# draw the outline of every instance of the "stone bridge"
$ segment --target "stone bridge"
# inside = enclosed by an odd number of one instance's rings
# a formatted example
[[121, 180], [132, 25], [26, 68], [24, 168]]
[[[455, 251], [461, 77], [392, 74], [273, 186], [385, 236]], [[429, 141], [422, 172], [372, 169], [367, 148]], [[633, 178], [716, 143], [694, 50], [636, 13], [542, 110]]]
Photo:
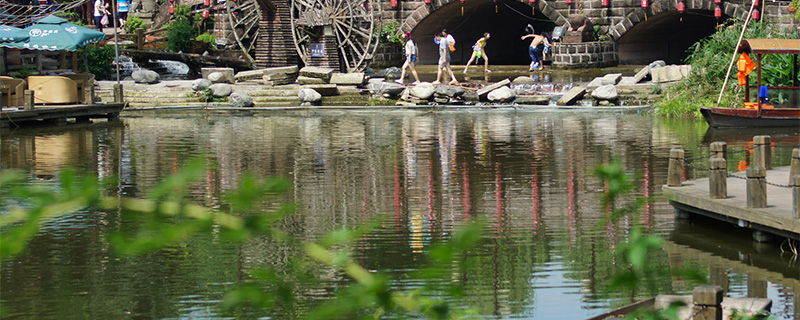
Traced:
[[[584, 14], [592, 21], [597, 41], [593, 46], [576, 47], [567, 45], [559, 47], [553, 63], [569, 67], [585, 59], [604, 59], [623, 64], [645, 64], [658, 59], [679, 64], [687, 55], [686, 51], [693, 43], [714, 33], [717, 27], [728, 19], [745, 19], [750, 7], [750, 0], [721, 0], [720, 7], [722, 15], [718, 20], [714, 15], [715, 0], [684, 0], [685, 10], [679, 14], [677, 0], [647, 0], [647, 7], [643, 8], [641, 0], [608, 0], [608, 6], [604, 7], [601, 0], [428, 0], [398, 0], [397, 8], [392, 8], [389, 1], [381, 0], [383, 4], [383, 23], [397, 21], [401, 32], [409, 31], [419, 46], [419, 64], [435, 64], [438, 57], [432, 35], [446, 29], [455, 37], [457, 50], [452, 55], [454, 64], [463, 64], [469, 59], [472, 44], [486, 31], [492, 35], [485, 49], [490, 63], [498, 65], [527, 65], [530, 61], [527, 52], [527, 42], [520, 40], [527, 25], [531, 24], [538, 33], [551, 31], [556, 26], [568, 26], [567, 17], [571, 14]], [[265, 10], [260, 25], [260, 37], [257, 41], [256, 59], [261, 67], [291, 64], [297, 60], [275, 52], [288, 52], [293, 48], [288, 17], [288, 0], [273, 1], [278, 9]], [[780, 28], [800, 28], [800, 24], [789, 11], [787, 0], [761, 1], [759, 7], [761, 19], [775, 21]]]

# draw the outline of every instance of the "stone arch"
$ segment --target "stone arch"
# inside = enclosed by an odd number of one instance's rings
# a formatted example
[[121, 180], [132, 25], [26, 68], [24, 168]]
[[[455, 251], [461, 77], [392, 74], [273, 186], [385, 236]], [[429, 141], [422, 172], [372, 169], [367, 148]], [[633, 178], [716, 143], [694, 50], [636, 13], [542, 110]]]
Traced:
[[[400, 27], [400, 31], [404, 33], [411, 31], [425, 18], [433, 13], [437, 9], [447, 4], [459, 1], [457, 0], [448, 1], [440, 0], [432, 2], [436, 9], [432, 10], [425, 5], [419, 5], [408, 14], [406, 16], [402, 21]], [[568, 24], [566, 17], [558, 10], [553, 6], [544, 1], [537, 1], [535, 4], [537, 10], [541, 12], [549, 19], [557, 25], [564, 25]], [[522, 3], [527, 3], [523, 0], [513, 0]]]
[[[677, 12], [677, 1], [665, 0], [657, 0], [652, 2], [649, 9], [645, 10], [640, 7], [633, 8], [625, 14], [622, 20], [610, 27], [608, 32], [610, 37], [615, 41], [619, 40], [622, 36], [638, 24], [646, 21], [647, 17], [651, 17], [670, 12]], [[723, 1], [722, 11], [724, 15], [733, 18], [745, 19], [749, 8], [745, 8], [741, 5], [727, 1]], [[708, 10], [713, 11], [716, 5], [713, 0], [688, 0], [686, 3], [686, 10]]]

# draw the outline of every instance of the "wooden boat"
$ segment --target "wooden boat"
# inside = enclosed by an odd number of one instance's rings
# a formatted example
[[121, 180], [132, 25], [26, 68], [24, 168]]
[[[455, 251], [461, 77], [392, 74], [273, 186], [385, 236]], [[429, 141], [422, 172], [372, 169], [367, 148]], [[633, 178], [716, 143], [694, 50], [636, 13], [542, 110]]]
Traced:
[[767, 90], [774, 89], [796, 91], [790, 99], [788, 107], [772, 106], [766, 105], [762, 100], [757, 98], [755, 102], [750, 102], [750, 90], [761, 88], [762, 81], [761, 74], [762, 54], [793, 54], [792, 65], [792, 74], [798, 74], [797, 58], [800, 53], [800, 39], [744, 39], [738, 44], [737, 53], [757, 54], [757, 81], [756, 86], [752, 86], [748, 83], [745, 84], [745, 104], [751, 108], [740, 108], [700, 107], [701, 113], [711, 127], [794, 127], [800, 129], [800, 103], [797, 98], [800, 94], [800, 85], [795, 78], [791, 87], [782, 87], [768, 86]]

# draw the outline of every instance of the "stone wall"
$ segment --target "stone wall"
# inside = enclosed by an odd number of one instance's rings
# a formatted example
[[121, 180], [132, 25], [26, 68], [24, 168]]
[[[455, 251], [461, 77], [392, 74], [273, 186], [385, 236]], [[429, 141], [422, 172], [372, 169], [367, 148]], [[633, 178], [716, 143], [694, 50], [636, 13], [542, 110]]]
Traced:
[[374, 55], [374, 57], [370, 66], [374, 68], [383, 68], [387, 67], [394, 66], [400, 67], [404, 62], [404, 58], [403, 45], [396, 43], [385, 43], [378, 47]]
[[552, 48], [552, 59], [554, 67], [563, 68], [592, 68], [614, 66], [619, 64], [615, 41], [607, 41], [605, 42], [565, 43], [562, 43]]

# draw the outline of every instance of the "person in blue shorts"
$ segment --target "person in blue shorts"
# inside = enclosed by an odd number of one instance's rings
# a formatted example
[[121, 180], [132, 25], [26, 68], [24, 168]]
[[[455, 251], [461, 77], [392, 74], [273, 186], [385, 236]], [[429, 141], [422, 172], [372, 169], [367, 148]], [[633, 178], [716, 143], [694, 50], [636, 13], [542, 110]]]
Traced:
[[539, 45], [543, 42], [545, 38], [543, 36], [531, 33], [520, 38], [524, 40], [528, 38], [533, 38], [533, 39], [528, 49], [528, 52], [531, 59], [531, 63], [529, 69], [531, 72], [535, 70], [539, 69], [542, 58], [542, 51]]
[[410, 67], [411, 73], [415, 79], [414, 86], [420, 82], [416, 69], [415, 71], [415, 63], [417, 60], [417, 46], [413, 39], [410, 36], [412, 32], [405, 32], [402, 36], [406, 41], [404, 48], [405, 53], [406, 57], [405, 61], [402, 67], [401, 77], [396, 81], [402, 84], [404, 80], [406, 74], [406, 70]]

